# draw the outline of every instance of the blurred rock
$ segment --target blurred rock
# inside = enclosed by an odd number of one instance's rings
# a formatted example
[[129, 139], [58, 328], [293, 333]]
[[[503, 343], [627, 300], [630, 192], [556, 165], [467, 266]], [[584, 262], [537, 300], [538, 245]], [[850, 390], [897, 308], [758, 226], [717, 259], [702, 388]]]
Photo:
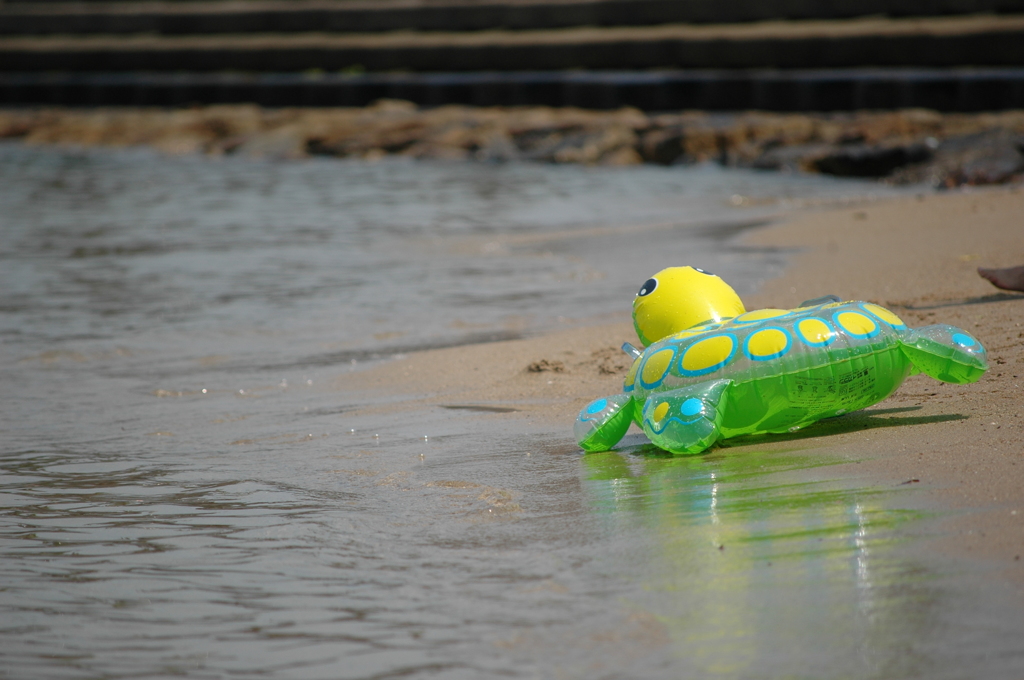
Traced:
[[643, 163], [643, 159], [635, 149], [629, 146], [622, 146], [614, 150], [606, 153], [601, 157], [600, 164], [607, 166], [619, 166], [638, 165]]
[[633, 153], [628, 158], [640, 158], [635, 152], [638, 136], [629, 128], [619, 124], [592, 130], [583, 130], [575, 134], [563, 138], [563, 143], [552, 156], [552, 160], [557, 163], [571, 163], [594, 164], [614, 156], [623, 158], [623, 151], [627, 149]]
[[773, 170], [789, 172], [804, 171], [813, 171], [817, 169], [814, 164], [816, 160], [826, 155], [836, 148], [832, 145], [821, 143], [786, 145], [777, 142], [773, 142], [762, 147], [762, 153], [751, 162], [752, 167], [763, 170]]
[[893, 183], [928, 183], [941, 188], [951, 188], [963, 185], [1003, 184], [1018, 179], [1024, 171], [1024, 134], [1000, 128], [970, 134], [953, 136], [938, 143], [934, 158], [930, 163], [906, 168], [894, 173], [890, 179]]
[[650, 130], [643, 135], [639, 146], [640, 156], [643, 161], [663, 165], [671, 165], [683, 158], [685, 151], [684, 143], [685, 139], [683, 128], [679, 127], [670, 127]]
[[378, 159], [392, 154], [421, 159], [485, 162], [521, 161], [601, 165], [674, 164], [713, 161], [729, 166], [796, 172], [822, 172], [839, 176], [882, 178], [891, 183], [929, 182], [937, 186], [998, 183], [1018, 180], [1023, 172], [1020, 147], [1024, 138], [1024, 111], [977, 114], [944, 114], [917, 109], [889, 112], [851, 112], [828, 114], [787, 114], [756, 111], [732, 114], [691, 111], [649, 114], [631, 108], [601, 112], [568, 107], [474, 107], [453, 105], [421, 109], [409, 102], [385, 99], [363, 108], [265, 109], [248, 105], [200, 107], [174, 110], [137, 108], [66, 109], [62, 108], [0, 109], [0, 139], [19, 139], [25, 143], [124, 146], [147, 145], [168, 153], [234, 154], [279, 159], [316, 155]]
[[492, 162], [504, 162], [516, 160], [520, 157], [519, 150], [513, 140], [507, 134], [501, 133], [490, 134], [478, 144], [474, 144], [473, 156], [477, 161]]
[[291, 124], [268, 131], [251, 134], [240, 143], [230, 149], [230, 153], [256, 158], [283, 159], [293, 159], [302, 157], [307, 154], [308, 143], [301, 127], [295, 124]]
[[887, 176], [897, 169], [915, 163], [922, 163], [931, 159], [937, 142], [933, 145], [926, 143], [894, 144], [854, 144], [841, 146], [813, 161], [813, 168], [822, 173], [845, 177], [879, 178]]
[[945, 176], [939, 182], [941, 186], [950, 187], [965, 185], [1001, 184], [1011, 181], [1024, 172], [1024, 135], [1000, 129], [948, 139], [939, 146], [938, 155], [939, 167], [946, 170]]

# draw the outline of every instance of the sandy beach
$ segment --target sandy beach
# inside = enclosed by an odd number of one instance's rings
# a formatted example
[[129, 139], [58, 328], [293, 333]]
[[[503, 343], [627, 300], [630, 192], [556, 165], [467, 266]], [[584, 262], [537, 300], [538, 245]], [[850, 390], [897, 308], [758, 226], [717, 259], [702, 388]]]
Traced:
[[[838, 456], [849, 462], [829, 468], [829, 474], [911, 494], [922, 503], [945, 511], [929, 547], [955, 557], [982, 558], [1019, 586], [1024, 596], [1024, 423], [1020, 387], [1024, 377], [1024, 294], [1001, 292], [975, 273], [978, 266], [998, 267], [1024, 263], [1024, 191], [1017, 187], [921, 196], [807, 213], [740, 237], [745, 247], [777, 249], [790, 253], [790, 267], [782, 277], [771, 280], [745, 301], [748, 308], [796, 306], [804, 300], [827, 294], [885, 305], [913, 326], [944, 322], [968, 329], [985, 343], [992, 367], [977, 384], [958, 386], [940, 383], [923, 376], [910, 377], [893, 397], [871, 408], [812, 427], [799, 434], [730, 441], [725, 453], [740, 457], [752, 451], [785, 450], [801, 457]], [[561, 438], [551, 446], [581, 455], [572, 438], [572, 419], [591, 398], [618, 391], [628, 362], [619, 345], [636, 339], [628, 315], [631, 299], [622, 300], [622, 317], [537, 338], [430, 351], [336, 378], [334, 388], [402, 395], [386, 408], [415, 410], [430, 407], [475, 407], [475, 415], [518, 427], [558, 431]], [[637, 272], [638, 283], [655, 272]]]

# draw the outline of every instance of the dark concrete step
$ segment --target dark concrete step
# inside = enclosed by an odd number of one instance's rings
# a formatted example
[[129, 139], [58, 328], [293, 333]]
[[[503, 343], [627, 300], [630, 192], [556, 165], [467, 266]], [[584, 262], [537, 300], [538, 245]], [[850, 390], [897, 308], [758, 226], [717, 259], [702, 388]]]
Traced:
[[844, 21], [771, 22], [733, 25], [672, 25], [644, 28], [589, 28], [519, 32], [438, 33], [234, 35], [166, 37], [155, 36], [19, 37], [0, 38], [0, 71], [302, 71], [306, 70], [433, 71], [696, 68], [797, 68], [1015, 66], [1024, 65], [1024, 15], [913, 19], [868, 19]]
[[834, 111], [920, 107], [944, 111], [986, 111], [1024, 108], [1024, 68], [1007, 69], [961, 69], [943, 70], [897, 69], [878, 70], [740, 71], [595, 72], [550, 72], [324, 75], [292, 74], [182, 74], [140, 73], [76, 74], [0, 73], [0, 105], [91, 105], [180, 106], [192, 104], [253, 103], [265, 106], [363, 106], [382, 98], [406, 99], [421, 105], [462, 104], [484, 106], [544, 105], [607, 109], [630, 106], [649, 111], [694, 109], [717, 110]]
[[842, 19], [873, 15], [895, 17], [1024, 12], [1024, 0], [861, 0], [854, 2], [807, 0], [507, 0], [500, 2], [397, 0], [322, 0], [207, 2], [34, 3], [0, 3], [0, 35], [157, 33], [166, 35], [261, 32], [367, 32], [400, 30], [471, 31], [491, 29], [530, 30], [585, 26], [635, 26], [671, 23], [723, 23], [789, 19]]

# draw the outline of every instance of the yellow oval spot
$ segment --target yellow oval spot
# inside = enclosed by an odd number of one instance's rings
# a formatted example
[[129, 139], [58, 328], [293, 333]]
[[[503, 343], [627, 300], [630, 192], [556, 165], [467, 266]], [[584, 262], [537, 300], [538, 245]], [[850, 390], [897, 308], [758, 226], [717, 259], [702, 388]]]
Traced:
[[669, 347], [658, 351], [648, 357], [643, 366], [641, 373], [641, 377], [643, 385], [655, 385], [661, 382], [668, 372], [671, 362], [675, 355], [675, 351]]
[[746, 348], [750, 357], [756, 359], [764, 359], [783, 355], [789, 346], [789, 338], [782, 330], [773, 328], [756, 331], [747, 339]]
[[659, 422], [663, 420], [667, 414], [670, 408], [669, 402], [661, 402], [655, 409], [652, 415], [655, 422]]
[[717, 335], [697, 342], [690, 346], [683, 356], [681, 364], [683, 370], [692, 373], [708, 371], [721, 366], [729, 359], [735, 348], [735, 341], [731, 335]]
[[887, 323], [894, 326], [903, 326], [905, 325], [899, 317], [887, 309], [880, 306], [868, 303], [864, 305], [865, 309]]
[[873, 333], [877, 330], [877, 324], [866, 315], [856, 312], [840, 312], [835, 318], [837, 322], [843, 329], [852, 334], [857, 335], [869, 335]]
[[750, 323], [763, 320], [776, 318], [787, 315], [791, 311], [768, 308], [752, 311], [741, 315], [732, 320], [736, 323]]
[[624, 387], [630, 387], [635, 383], [636, 375], [639, 369], [641, 363], [641, 359], [639, 356], [632, 364], [624, 380]]
[[803, 340], [813, 345], [819, 345], [828, 343], [831, 339], [833, 335], [832, 329], [822, 320], [815, 318], [810, 318], [799, 321], [798, 325], [798, 332]]

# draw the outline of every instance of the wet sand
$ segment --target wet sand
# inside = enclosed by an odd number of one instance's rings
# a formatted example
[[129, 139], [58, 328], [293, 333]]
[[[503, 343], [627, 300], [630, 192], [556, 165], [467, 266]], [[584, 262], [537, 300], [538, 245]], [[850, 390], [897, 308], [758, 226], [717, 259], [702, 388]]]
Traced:
[[[941, 510], [936, 530], [930, 530], [926, 546], [954, 558], [980, 558], [1019, 586], [1024, 586], [1024, 407], [1021, 397], [1024, 369], [1024, 294], [1001, 292], [976, 274], [977, 266], [1000, 267], [1024, 263], [1024, 191], [1019, 187], [921, 196], [802, 215], [741, 237], [744, 247], [779, 249], [791, 253], [789, 270], [746, 300], [747, 307], [789, 307], [825, 294], [874, 302], [892, 309], [912, 326], [946, 322], [970, 330], [989, 350], [990, 370], [976, 385], [946, 385], [922, 376], [910, 377], [894, 396], [870, 409], [816, 425], [797, 435], [761, 437], [728, 442], [728, 455], [743, 456], [745, 451], [795, 451], [797, 456], [843, 458], [850, 462], [829, 468], [829, 474], [911, 494], [916, 504]], [[618, 391], [628, 362], [618, 347], [626, 340], [637, 342], [628, 315], [631, 300], [623, 299], [621, 316], [536, 338], [424, 352], [335, 379], [334, 388], [392, 396], [385, 409], [414, 411], [438, 406], [472, 408], [476, 417], [492, 419], [496, 426], [555, 432], [553, 445], [576, 452], [571, 425], [579, 409], [595, 397]], [[638, 283], [654, 272], [637, 272]]]

